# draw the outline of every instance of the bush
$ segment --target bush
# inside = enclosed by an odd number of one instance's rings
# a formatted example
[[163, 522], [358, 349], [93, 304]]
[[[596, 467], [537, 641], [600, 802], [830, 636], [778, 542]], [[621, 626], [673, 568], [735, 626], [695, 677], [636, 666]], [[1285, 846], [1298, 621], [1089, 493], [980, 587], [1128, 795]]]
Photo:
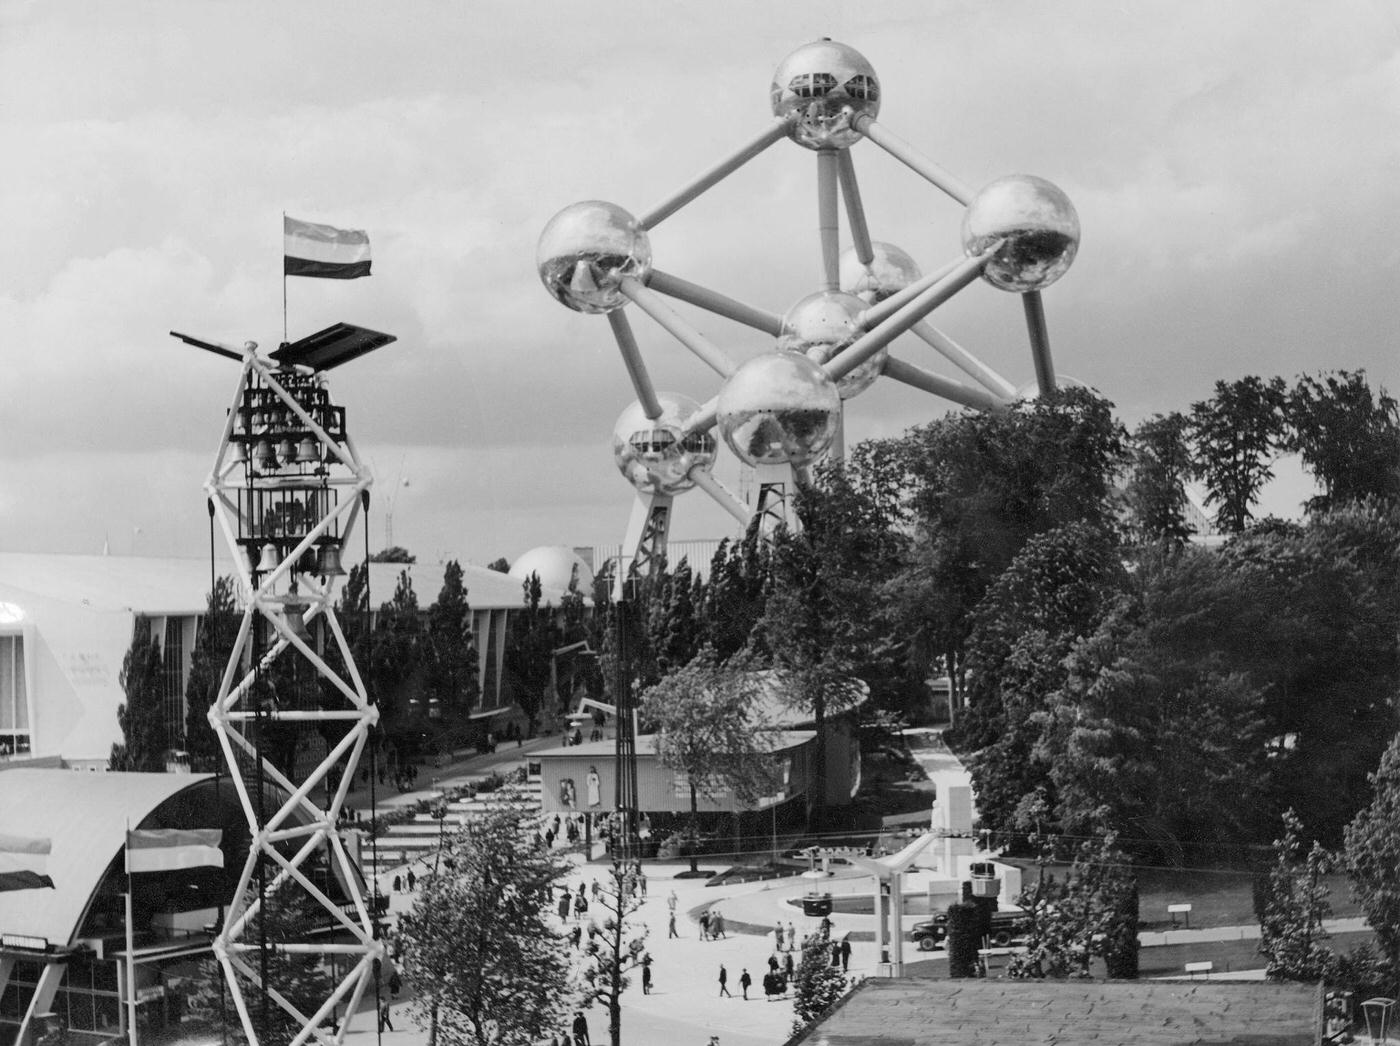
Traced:
[[979, 974], [979, 930], [982, 916], [976, 904], [969, 901], [960, 901], [947, 908], [948, 935], [946, 944], [950, 978], [973, 978]]

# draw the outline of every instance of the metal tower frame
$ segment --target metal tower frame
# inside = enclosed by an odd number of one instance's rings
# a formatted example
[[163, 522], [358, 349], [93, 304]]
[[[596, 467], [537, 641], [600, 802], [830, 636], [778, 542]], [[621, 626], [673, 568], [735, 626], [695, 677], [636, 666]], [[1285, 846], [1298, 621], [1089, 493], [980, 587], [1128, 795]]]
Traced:
[[[378, 719], [332, 604], [343, 545], [366, 508], [372, 478], [345, 429], [344, 409], [331, 401], [324, 374], [309, 366], [274, 363], [259, 356], [254, 341], [238, 349], [192, 342], [242, 361], [242, 371], [204, 490], [238, 571], [244, 614], [210, 715], [253, 840], [223, 925], [213, 944], [249, 1044], [259, 1046], [258, 1028], [243, 991], [245, 981], [301, 1024], [288, 1046], [299, 1046], [313, 1038], [329, 1046], [339, 1046], [385, 952], [355, 869], [336, 828], [359, 758]], [[269, 890], [292, 881], [326, 912], [342, 940], [276, 942], [277, 952], [319, 958], [348, 957], [349, 969], [315, 1011], [307, 1014], [267, 981], [267, 941], [249, 940]], [[348, 732], [301, 781], [268, 762], [258, 746], [261, 723], [345, 723]], [[261, 677], [283, 655], [304, 659], [324, 682], [323, 690], [344, 700], [340, 707], [282, 708]], [[307, 874], [307, 863], [321, 851], [350, 903], [336, 903]], [[305, 624], [322, 620], [324, 643], [333, 643], [346, 670], [343, 676], [329, 665]], [[344, 1004], [347, 1016], [333, 1033], [321, 1027]], [[263, 788], [264, 779], [283, 791], [269, 811]], [[324, 783], [327, 799], [323, 810], [310, 797]], [[261, 885], [255, 900], [247, 897], [256, 877]], [[344, 761], [334, 790], [328, 779]], [[243, 772], [252, 760], [253, 789]]]

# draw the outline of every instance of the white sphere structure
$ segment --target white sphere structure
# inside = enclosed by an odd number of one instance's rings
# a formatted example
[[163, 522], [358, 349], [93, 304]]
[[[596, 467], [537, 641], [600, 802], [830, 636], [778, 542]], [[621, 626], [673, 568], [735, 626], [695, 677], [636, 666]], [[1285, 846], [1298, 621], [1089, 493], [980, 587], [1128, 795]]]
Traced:
[[[1017, 385], [967, 349], [930, 315], [979, 279], [1021, 296], [1037, 390], [1047, 394], [1057, 387], [1042, 292], [1069, 270], [1081, 239], [1077, 212], [1063, 192], [1045, 179], [1015, 174], [978, 189], [923, 156], [879, 122], [883, 90], [872, 64], [853, 47], [823, 38], [794, 49], [778, 63], [769, 83], [770, 121], [723, 158], [645, 212], [634, 215], [613, 204], [590, 200], [563, 209], [543, 229], [536, 258], [541, 279], [553, 297], [572, 310], [605, 314], [636, 398], [617, 419], [612, 436], [613, 462], [637, 494], [615, 577], [646, 572], [663, 561], [674, 496], [699, 488], [744, 526], [776, 524], [790, 489], [811, 482], [810, 464], [844, 454], [843, 403], [886, 378], [977, 411], [1006, 411], [1020, 396]], [[819, 283], [781, 314], [653, 267], [649, 236], [661, 224], [777, 143], [790, 139], [811, 153], [816, 171], [815, 245], [820, 253]], [[872, 237], [856, 165], [878, 150], [899, 162], [962, 208], [962, 233], [943, 258], [923, 267], [906, 250]], [[656, 391], [631, 316], [643, 312], [722, 382], [709, 400]], [[669, 304], [671, 299], [764, 334], [775, 348], [746, 362], [729, 354], [726, 337]], [[736, 498], [713, 474], [717, 431], [741, 461], [756, 471], [740, 475], [747, 499]], [[911, 355], [931, 350], [960, 374], [937, 373]], [[762, 214], [752, 222], [756, 240], [764, 235]]]
[[1060, 278], [1072, 264], [1081, 238], [1077, 212], [1064, 192], [1045, 179], [1027, 175], [1011, 175], [995, 180], [980, 190], [963, 215], [962, 245], [969, 256], [980, 254], [998, 240], [1004, 241], [983, 271], [983, 278], [997, 288], [1018, 293], [1042, 290]]
[[791, 121], [787, 134], [799, 144], [813, 150], [847, 148], [860, 140], [861, 135], [852, 124], [858, 114], [878, 115], [880, 100], [880, 86], [873, 67], [856, 49], [824, 38], [799, 47], [781, 61], [774, 73], [770, 89], [770, 103], [774, 116]]
[[537, 269], [546, 289], [559, 301], [574, 310], [587, 313], [606, 313], [622, 306], [626, 300], [618, 288], [623, 277], [630, 276], [644, 279], [651, 269], [651, 247], [646, 231], [639, 226], [635, 218], [620, 207], [603, 201], [585, 201], [565, 207], [547, 223], [540, 237], [537, 250]]
[[[862, 332], [859, 321], [866, 304], [853, 295], [837, 291], [821, 291], [801, 299], [784, 314], [776, 345], [779, 350], [803, 354], [817, 364], [825, 364], [854, 341]], [[839, 379], [837, 383], [841, 400], [850, 399], [864, 391], [878, 378], [888, 353], [886, 349], [881, 349], [858, 367]]]
[[683, 433], [683, 426], [699, 411], [699, 405], [689, 397], [672, 393], [658, 393], [657, 399], [663, 411], [655, 420], [648, 417], [640, 401], [634, 401], [622, 412], [614, 426], [612, 442], [615, 463], [621, 473], [639, 493], [676, 495], [695, 487], [694, 471], [708, 472], [713, 466], [717, 448], [715, 438], [707, 432]]
[[815, 362], [797, 353], [780, 352], [762, 355], [746, 362], [731, 375], [720, 391], [717, 405], [718, 423], [725, 440], [737, 456], [750, 465], [789, 464], [797, 468], [818, 460], [830, 446], [840, 420], [840, 396], [835, 383]]
[[841, 253], [839, 265], [840, 288], [844, 293], [855, 295], [866, 305], [882, 301], [918, 280], [922, 274], [918, 265], [908, 253], [895, 245], [875, 240], [871, 245], [873, 258], [869, 263], [863, 263], [854, 248], [848, 248]]
[[567, 590], [572, 582], [576, 582], [577, 590], [585, 595], [590, 594], [593, 584], [593, 571], [572, 549], [561, 545], [535, 547], [523, 554], [511, 565], [509, 576], [525, 583], [531, 575], [538, 575], [542, 588], [560, 591]]

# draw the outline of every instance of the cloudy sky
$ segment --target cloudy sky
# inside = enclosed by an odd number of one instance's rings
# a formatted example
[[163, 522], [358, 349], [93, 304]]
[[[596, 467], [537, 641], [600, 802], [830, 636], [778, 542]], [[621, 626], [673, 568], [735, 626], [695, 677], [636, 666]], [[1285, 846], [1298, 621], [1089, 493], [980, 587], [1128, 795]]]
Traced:
[[[871, 60], [884, 86], [880, 122], [973, 186], [1010, 172], [1038, 173], [1065, 188], [1080, 213], [1084, 240], [1074, 268], [1044, 295], [1058, 370], [1100, 388], [1128, 423], [1205, 398], [1216, 379], [1357, 367], [1400, 392], [1400, 177], [1400, 8], [1388, 0], [1312, 3], [752, 2], [564, 4], [539, 2], [0, 2], [0, 346], [0, 548], [21, 550], [199, 555], [208, 545], [202, 490], [237, 367], [169, 339], [172, 328], [226, 341], [282, 341], [281, 214], [369, 231], [376, 275], [360, 281], [289, 280], [286, 299], [292, 339], [342, 319], [398, 335], [398, 343], [335, 373], [333, 388], [380, 480], [379, 505], [393, 498], [394, 539], [429, 560], [448, 555], [483, 563], [542, 543], [603, 544], [620, 541], [632, 500], [608, 449], [613, 420], [633, 396], [604, 318], [570, 313], [547, 297], [535, 274], [535, 242], [548, 217], [574, 200], [605, 198], [640, 214], [765, 126], [769, 77], [789, 50], [823, 35], [851, 44]], [[813, 154], [784, 141], [653, 232], [657, 266], [777, 313], [819, 286]], [[853, 150], [874, 237], [899, 243], [929, 269], [958, 255], [959, 207], [867, 142]], [[1018, 384], [1034, 377], [1017, 300], [979, 282], [937, 313], [938, 324]], [[850, 406], [849, 439], [896, 433], [951, 409], [946, 402], [881, 383]], [[714, 376], [641, 315], [633, 320], [657, 385], [704, 400], [718, 391]], [[673, 537], [717, 536], [730, 525], [699, 493], [678, 502]], [[763, 340], [722, 320], [696, 320], [735, 357], [765, 351]], [[901, 354], [947, 373], [917, 341]], [[371, 522], [371, 544], [384, 543], [383, 510]], [[716, 473], [737, 488], [732, 457]]]

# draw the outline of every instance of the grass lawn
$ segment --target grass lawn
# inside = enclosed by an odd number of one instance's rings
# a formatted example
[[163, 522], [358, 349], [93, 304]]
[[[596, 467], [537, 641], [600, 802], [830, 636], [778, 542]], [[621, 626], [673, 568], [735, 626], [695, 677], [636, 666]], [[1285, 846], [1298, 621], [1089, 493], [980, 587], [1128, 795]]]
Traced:
[[[1138, 871], [1141, 929], [1153, 931], [1171, 928], [1171, 919], [1166, 910], [1168, 904], [1191, 903], [1190, 924], [1191, 928], [1253, 924], [1258, 923], [1252, 905], [1252, 873], [1240, 870], [1147, 868]], [[1358, 905], [1351, 900], [1348, 883], [1345, 875], [1335, 874], [1325, 878], [1331, 888], [1332, 917], [1348, 917], [1362, 914]], [[1023, 868], [1023, 884], [1030, 887], [1038, 873], [1034, 860], [1011, 858], [1005, 861]], [[1046, 870], [1061, 879], [1069, 868], [1067, 864], [1052, 864]]]

